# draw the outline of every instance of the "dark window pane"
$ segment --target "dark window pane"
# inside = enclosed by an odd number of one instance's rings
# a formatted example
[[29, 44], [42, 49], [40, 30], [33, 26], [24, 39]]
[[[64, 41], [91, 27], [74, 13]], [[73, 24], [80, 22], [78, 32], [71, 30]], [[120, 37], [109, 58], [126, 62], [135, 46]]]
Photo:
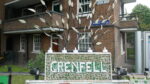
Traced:
[[60, 5], [59, 4], [54, 6], [54, 11], [59, 12], [60, 12]]

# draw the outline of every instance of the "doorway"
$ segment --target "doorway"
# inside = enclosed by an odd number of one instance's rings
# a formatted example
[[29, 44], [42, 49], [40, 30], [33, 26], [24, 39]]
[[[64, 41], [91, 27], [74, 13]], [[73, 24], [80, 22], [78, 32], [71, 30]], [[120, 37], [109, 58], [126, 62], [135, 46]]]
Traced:
[[[55, 44], [52, 44], [53, 48], [53, 49], [54, 52], [58, 52], [59, 50], [59, 46]], [[58, 37], [53, 37], [53, 42], [59, 44], [59, 41]]]
[[6, 40], [6, 51], [13, 51], [13, 38], [12, 37], [8, 37]]
[[150, 70], [150, 32], [145, 32], [145, 37], [144, 35], [145, 39], [144, 41], [145, 45], [144, 43], [144, 49], [143, 53], [145, 56], [143, 61], [145, 61], [145, 67], [143, 68], [149, 68]]

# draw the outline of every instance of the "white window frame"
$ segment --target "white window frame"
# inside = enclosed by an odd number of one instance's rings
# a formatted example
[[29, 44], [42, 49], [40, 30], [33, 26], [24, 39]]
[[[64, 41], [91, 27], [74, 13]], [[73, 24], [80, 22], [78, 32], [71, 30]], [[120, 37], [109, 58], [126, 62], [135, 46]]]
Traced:
[[124, 47], [124, 43], [123, 40], [124, 42], [122, 33], [119, 35], [121, 36], [120, 40], [121, 46], [120, 45], [121, 49], [121, 55], [123, 56], [125, 53]]
[[[54, 6], [59, 5], [60, 5], [59, 0], [56, 0], [52, 1], [52, 11], [54, 11]], [[57, 12], [56, 10], [55, 12]]]
[[[34, 34], [33, 37], [33, 53], [39, 53], [41, 49], [41, 38], [40, 34]], [[36, 41], [38, 36], [39, 43], [38, 48], [39, 46], [39, 50], [38, 50], [34, 49], [36, 48], [35, 41], [36, 38]]]
[[[78, 44], [78, 50], [81, 51], [87, 51], [89, 48], [90, 47], [92, 46], [91, 37], [91, 33], [89, 32], [83, 32], [79, 34], [78, 33], [78, 38], [80, 38], [84, 35], [87, 34], [85, 37], [85, 38], [81, 39]], [[81, 48], [81, 46], [82, 44], [83, 46], [82, 47], [84, 48]], [[89, 38], [86, 38], [87, 36]], [[81, 36], [81, 34], [82, 34], [82, 35]]]
[[[25, 52], [25, 49], [26, 39], [25, 35], [20, 35], [20, 52]], [[23, 49], [23, 47], [24, 47], [24, 48]]]
[[[77, 11], [78, 17], [86, 17], [92, 15], [92, 8], [91, 11], [87, 12], [83, 12], [81, 13], [80, 14], [79, 9], [80, 11], [79, 4], [83, 5], [78, 1], [80, 0], [77, 0]], [[85, 4], [89, 4], [93, 2], [91, 1], [93, 0], [89, 1], [89, 3], [85, 3]]]
[[97, 0], [97, 5], [99, 5], [106, 4], [110, 2], [110, 0]]

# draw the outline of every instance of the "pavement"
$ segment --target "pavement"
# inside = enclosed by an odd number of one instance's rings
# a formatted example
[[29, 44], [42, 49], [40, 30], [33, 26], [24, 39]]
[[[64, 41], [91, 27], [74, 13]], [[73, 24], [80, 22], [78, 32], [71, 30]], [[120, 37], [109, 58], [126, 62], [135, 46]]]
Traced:
[[[6, 72], [0, 72], [0, 75], [11, 75], [9, 74], [14, 75], [32, 75], [28, 72], [14, 72], [10, 73]], [[126, 75], [129, 76], [131, 78], [137, 79], [136, 78], [140, 79], [144, 79], [146, 76], [144, 74], [130, 73]], [[40, 73], [40, 75], [44, 76], [44, 73]], [[113, 76], [116, 76], [116, 74], [113, 74]], [[150, 74], [149, 76], [146, 77], [150, 78]]]
[[[147, 77], [143, 74], [131, 73], [127, 75], [131, 78], [138, 79], [145, 79]], [[147, 78], [150, 78], [150, 75], [148, 75]]]

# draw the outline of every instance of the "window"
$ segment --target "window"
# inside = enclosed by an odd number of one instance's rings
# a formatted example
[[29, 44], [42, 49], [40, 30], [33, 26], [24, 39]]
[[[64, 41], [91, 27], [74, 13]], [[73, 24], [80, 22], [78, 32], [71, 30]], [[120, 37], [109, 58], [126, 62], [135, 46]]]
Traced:
[[91, 2], [92, 4], [91, 0], [79, 0], [79, 5], [80, 3], [78, 10], [79, 14], [86, 14], [91, 13], [91, 8], [89, 6]]
[[41, 40], [40, 35], [36, 34], [38, 35], [33, 35], [33, 51], [38, 52], [40, 51], [40, 46], [41, 48], [40, 44], [41, 46]]
[[25, 51], [25, 45], [26, 39], [25, 35], [21, 35], [20, 38], [20, 51]]
[[92, 42], [91, 44], [91, 38], [89, 37], [91, 37], [89, 32], [84, 32], [79, 34], [79, 39], [81, 39], [79, 42], [78, 47], [80, 51], [87, 51], [89, 47], [91, 47]]
[[109, 3], [110, 0], [97, 0], [97, 5], [99, 5]]
[[[45, 12], [46, 8], [42, 5], [40, 4], [35, 5], [30, 7], [23, 8], [21, 9], [22, 13], [22, 16], [31, 15], [38, 13], [40, 13]], [[28, 8], [32, 8], [36, 10], [36, 13], [32, 12], [33, 11], [28, 10]]]
[[35, 8], [36, 12], [39, 13], [45, 12], [46, 8], [44, 7], [42, 6], [44, 5], [38, 4], [40, 5], [36, 5]]
[[58, 0], [54, 0], [56, 1], [53, 1], [52, 6], [52, 10], [56, 12], [60, 12], [60, 4]]

